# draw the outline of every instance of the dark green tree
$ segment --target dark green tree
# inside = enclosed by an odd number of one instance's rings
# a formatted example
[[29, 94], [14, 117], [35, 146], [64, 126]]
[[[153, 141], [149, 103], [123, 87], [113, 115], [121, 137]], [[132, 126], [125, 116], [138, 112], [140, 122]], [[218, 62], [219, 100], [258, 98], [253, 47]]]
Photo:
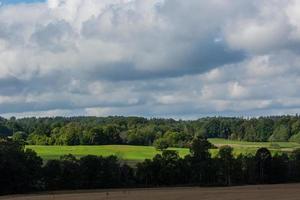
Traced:
[[154, 143], [154, 146], [157, 150], [162, 151], [166, 150], [169, 146], [168, 140], [164, 138], [159, 138], [161, 139], [157, 139]]
[[4, 139], [0, 139], [0, 194], [12, 193], [16, 193], [36, 190], [40, 188], [39, 181], [41, 177], [41, 173], [42, 159], [36, 155], [36, 153], [31, 150], [24, 150], [24, 146], [14, 141]]
[[233, 148], [229, 146], [221, 146], [219, 150], [218, 155], [220, 167], [220, 173], [221, 175], [224, 179], [224, 183], [227, 185], [232, 185], [232, 177], [234, 173], [234, 161], [233, 152]]
[[272, 157], [270, 151], [266, 148], [261, 148], [259, 149], [258, 149], [255, 156], [256, 164], [256, 173], [257, 181], [260, 183], [266, 183], [270, 182], [271, 166]]

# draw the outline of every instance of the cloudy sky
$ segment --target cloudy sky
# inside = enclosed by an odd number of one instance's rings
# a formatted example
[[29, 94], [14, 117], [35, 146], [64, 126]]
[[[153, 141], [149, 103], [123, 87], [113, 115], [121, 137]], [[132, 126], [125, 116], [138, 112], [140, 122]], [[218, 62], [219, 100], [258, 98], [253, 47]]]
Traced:
[[152, 0], [50, 0], [46, 1], [30, 0], [0, 0], [0, 115], [6, 117], [13, 116], [48, 116], [95, 115], [99, 116], [116, 115], [135, 115], [149, 117], [173, 117], [185, 119], [219, 115], [226, 116], [252, 116], [300, 113], [300, 0], [294, 0]]

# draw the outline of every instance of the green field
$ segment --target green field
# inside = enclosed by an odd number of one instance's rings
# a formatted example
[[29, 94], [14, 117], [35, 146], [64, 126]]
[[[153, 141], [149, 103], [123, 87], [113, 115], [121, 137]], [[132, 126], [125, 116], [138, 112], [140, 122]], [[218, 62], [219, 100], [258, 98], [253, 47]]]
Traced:
[[263, 147], [267, 147], [268, 149], [275, 150], [279, 150], [288, 152], [294, 150], [292, 149], [300, 148], [300, 144], [299, 143], [289, 142], [251, 142], [239, 141], [229, 140], [216, 138], [214, 139], [209, 139], [210, 142], [217, 146], [229, 145], [235, 148], [246, 149], [253, 148], [255, 149]]
[[[52, 159], [56, 159], [63, 155], [69, 154], [73, 154], [77, 157], [81, 157], [87, 155], [99, 155], [104, 156], [115, 155], [122, 160], [135, 161], [141, 161], [148, 158], [151, 159], [155, 155], [161, 152], [156, 151], [154, 147], [146, 146], [140, 146], [118, 145], [105, 145], [101, 146], [26, 146], [26, 148], [32, 149], [38, 153], [43, 159], [47, 160]], [[296, 143], [286, 142], [278, 142], [274, 143], [266, 142], [246, 142], [236, 141], [221, 139], [209, 139], [215, 146], [221, 147], [219, 146], [229, 145], [234, 147], [234, 154], [237, 155], [241, 153], [255, 153], [258, 148], [262, 147], [266, 147], [270, 149], [272, 153], [283, 152], [291, 152], [293, 149], [300, 148], [300, 144]], [[175, 150], [179, 152], [180, 156], [188, 155], [189, 150], [184, 148], [170, 148], [171, 150]], [[217, 153], [218, 149], [212, 149], [211, 152], [214, 157]]]
[[[104, 156], [115, 155], [123, 160], [143, 160], [148, 158], [150, 159], [159, 152], [153, 147], [147, 146], [140, 146], [118, 145], [105, 145], [101, 146], [26, 146], [26, 148], [32, 149], [38, 153], [41, 157], [47, 160], [59, 158], [60, 156], [68, 154], [72, 154], [77, 157], [81, 157], [87, 155], [98, 155]], [[182, 148], [170, 148], [170, 149], [178, 151], [181, 156], [188, 154], [189, 150]]]

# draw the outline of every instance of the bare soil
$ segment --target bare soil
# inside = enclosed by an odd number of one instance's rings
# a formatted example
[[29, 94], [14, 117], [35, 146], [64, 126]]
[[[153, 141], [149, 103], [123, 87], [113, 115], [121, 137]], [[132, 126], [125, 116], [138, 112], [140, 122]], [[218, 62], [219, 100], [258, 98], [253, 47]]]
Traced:
[[15, 200], [300, 200], [300, 184], [287, 184], [283, 185], [271, 185], [249, 186], [236, 187], [202, 188], [195, 187], [185, 188], [172, 188], [150, 189], [135, 189], [105, 190], [79, 191], [58, 192], [41, 194], [29, 195], [3, 196], [0, 199]]

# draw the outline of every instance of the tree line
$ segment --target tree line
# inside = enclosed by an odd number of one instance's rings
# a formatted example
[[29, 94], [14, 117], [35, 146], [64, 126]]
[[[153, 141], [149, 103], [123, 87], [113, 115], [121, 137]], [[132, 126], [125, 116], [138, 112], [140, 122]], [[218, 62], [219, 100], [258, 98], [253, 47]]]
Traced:
[[9, 119], [0, 118], [0, 136], [10, 136], [15, 140], [26, 144], [41, 145], [94, 145], [117, 144], [144, 145], [152, 145], [158, 143], [175, 147], [187, 147], [193, 138], [198, 135], [209, 138], [223, 138], [236, 140], [261, 142], [272, 141], [276, 142], [285, 141], [300, 142], [300, 118], [297, 114], [296, 116], [275, 116], [245, 119], [245, 118], [212, 117], [195, 120], [154, 119], [149, 119], [138, 117], [76, 117], [66, 118], [62, 117], [46, 118], [31, 118], [17, 119], [13, 117]]
[[200, 137], [195, 137], [190, 146], [190, 154], [181, 159], [176, 151], [165, 150], [160, 154], [156, 155], [153, 159], [149, 159], [137, 164], [133, 167], [121, 162], [114, 156], [105, 157], [89, 155], [79, 158], [69, 155], [63, 156], [58, 160], [43, 161], [36, 153], [29, 149], [25, 149], [23, 145], [14, 141], [7, 139], [0, 139], [0, 194], [24, 193], [33, 191], [56, 190], [83, 189], [114, 188], [147, 187], [172, 186], [225, 186], [251, 184], [285, 183], [288, 182], [300, 182], [300, 150], [295, 150], [289, 155], [284, 153], [272, 156], [269, 150], [265, 148], [258, 149], [255, 155], [241, 155], [234, 157], [232, 151], [234, 150], [228, 146], [221, 147], [217, 156], [213, 158], [209, 152], [212, 145], [206, 138]]

